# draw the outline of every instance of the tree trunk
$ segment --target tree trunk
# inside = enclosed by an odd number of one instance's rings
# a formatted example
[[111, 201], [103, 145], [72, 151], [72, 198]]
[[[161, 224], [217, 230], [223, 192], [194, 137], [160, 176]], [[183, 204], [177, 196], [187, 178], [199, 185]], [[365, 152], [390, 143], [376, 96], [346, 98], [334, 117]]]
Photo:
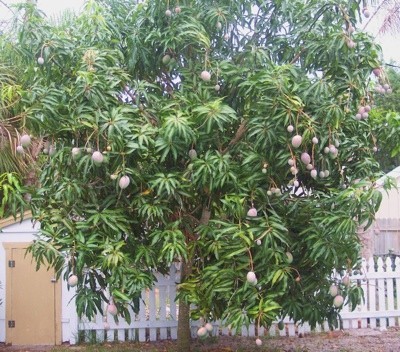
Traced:
[[[190, 304], [188, 304], [181, 299], [179, 302], [178, 328], [177, 335], [177, 352], [191, 352], [191, 339], [190, 316]], [[184, 282], [186, 278], [188, 278], [192, 272], [193, 261], [194, 257], [190, 257], [186, 261], [182, 261], [181, 266], [181, 282]], [[207, 224], [210, 218], [210, 212], [208, 208], [204, 207], [202, 211], [202, 215], [199, 224]]]
[[372, 226], [366, 230], [361, 226], [358, 229], [358, 233], [362, 247], [361, 250], [361, 256], [366, 259], [373, 257], [374, 253], [374, 227], [376, 226]]
[[[190, 316], [190, 304], [188, 304], [182, 300], [179, 300], [178, 330], [177, 333], [177, 352], [190, 352], [191, 339]], [[181, 266], [181, 282], [183, 282], [190, 274], [192, 270], [192, 259], [186, 261], [182, 261]]]

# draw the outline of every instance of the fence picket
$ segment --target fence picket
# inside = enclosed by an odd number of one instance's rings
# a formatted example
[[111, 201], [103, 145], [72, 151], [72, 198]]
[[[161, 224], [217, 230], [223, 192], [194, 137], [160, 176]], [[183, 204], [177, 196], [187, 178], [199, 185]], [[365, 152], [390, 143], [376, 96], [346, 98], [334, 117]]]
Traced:
[[103, 330], [96, 330], [96, 341], [104, 341], [105, 339], [105, 331]]
[[395, 278], [395, 287], [396, 293], [394, 298], [395, 304], [395, 309], [400, 310], [400, 293], [399, 295], [400, 289], [400, 258], [398, 257], [396, 257], [395, 262], [395, 271], [398, 276], [399, 277]]
[[117, 335], [118, 341], [125, 341], [125, 329], [118, 329], [117, 332], [118, 330]]
[[[377, 271], [378, 273], [382, 273], [382, 277], [377, 279], [376, 278], [377, 284], [377, 292], [378, 302], [377, 311], [382, 312], [388, 310], [386, 309], [385, 290], [385, 278], [383, 274], [384, 273], [385, 273], [383, 260], [380, 256], [377, 261]], [[379, 327], [385, 327], [386, 329], [386, 319], [383, 319], [377, 318], [377, 324], [379, 321]]]
[[266, 335], [272, 336], [272, 337], [277, 335], [277, 324], [275, 323], [273, 323], [267, 331], [266, 329]]
[[[377, 287], [376, 280], [373, 275], [375, 272], [375, 264], [373, 258], [369, 258], [367, 265], [367, 271], [366, 275], [368, 282], [367, 280], [368, 294], [368, 312], [375, 312], [376, 310], [376, 293]], [[369, 318], [369, 327], [374, 328], [376, 328], [376, 319], [374, 318]]]
[[287, 331], [288, 335], [288, 336], [293, 337], [291, 336], [296, 336], [296, 330], [297, 326], [292, 322], [287, 325], [288, 327]]
[[221, 332], [223, 334], [221, 335], [228, 336], [230, 335], [230, 329], [228, 327], [222, 326]]
[[240, 331], [241, 336], [248, 336], [248, 330], [246, 326], [242, 326], [241, 333]]
[[[176, 288], [175, 284], [169, 286], [168, 294], [169, 302], [169, 308], [170, 306], [169, 315], [169, 321], [172, 322], [177, 322], [177, 305], [175, 301], [176, 293]], [[170, 324], [170, 338], [174, 340], [175, 339], [177, 339], [177, 325], [174, 325]], [[167, 320], [168, 318], [168, 313], [167, 315]]]
[[350, 319], [343, 319], [342, 324], [342, 329], [347, 330], [351, 327], [351, 323]]
[[[387, 310], [389, 311], [393, 311], [394, 309], [394, 301], [395, 295], [393, 281], [394, 283], [394, 278], [387, 278], [386, 281], [386, 290], [387, 306]], [[386, 272], [388, 272], [392, 273], [395, 271], [393, 265], [391, 257], [387, 257], [385, 263], [386, 268]], [[395, 318], [393, 317], [389, 317], [388, 320], [388, 326], [394, 326], [395, 324]]]
[[[104, 335], [107, 342], [113, 342], [115, 337], [115, 333], [114, 335], [115, 330], [113, 329], [111, 329], [107, 331], [105, 335]], [[88, 331], [89, 334], [85, 334], [86, 340], [86, 341], [90, 342], [91, 340], [90, 336], [90, 332], [94, 332], [92, 331]], [[101, 338], [101, 335], [98, 337]]]
[[136, 334], [137, 330], [135, 329], [128, 329], [128, 341], [136, 341], [138, 338]]
[[256, 335], [256, 328], [255, 324], [251, 324], [248, 329], [246, 329], [247, 336], [251, 337], [255, 337]]
[[[138, 323], [142, 323], [146, 321], [146, 313], [147, 307], [145, 303], [148, 298], [148, 290], [145, 290], [142, 294], [142, 298], [140, 301], [140, 306], [138, 316]], [[138, 339], [141, 343], [146, 341], [146, 331], [145, 326], [140, 326], [138, 333]]]
[[267, 329], [261, 326], [259, 327], [258, 328], [258, 336], [265, 336], [267, 333]]
[[148, 305], [149, 313], [149, 337], [150, 341], [156, 341], [157, 334], [157, 330], [154, 328], [152, 328], [152, 324], [154, 326], [157, 320], [156, 313], [157, 315], [156, 298], [156, 290], [158, 294], [158, 287], [154, 287], [150, 292], [149, 290], [149, 301]]
[[307, 322], [305, 323], [304, 323], [298, 326], [298, 331], [297, 331], [300, 336], [301, 333], [304, 337], [304, 335], [310, 333], [312, 331], [310, 326]]
[[[368, 267], [368, 262], [364, 257], [362, 260], [361, 271], [359, 281], [360, 279], [360, 285], [363, 291], [364, 295], [363, 299], [362, 299], [361, 303], [357, 309], [360, 313], [368, 312], [369, 306], [369, 300], [368, 281], [367, 277]], [[357, 326], [357, 327], [362, 328], [367, 328], [368, 324], [368, 319], [364, 317], [364, 318], [357, 317], [359, 322]]]
[[[159, 296], [159, 302], [157, 307], [159, 311], [159, 320], [166, 322], [167, 322], [167, 317], [166, 319], [167, 313], [167, 306], [168, 308], [167, 301], [167, 287], [165, 286], [159, 286], [159, 293], [158, 298]], [[166, 326], [164, 327], [160, 327], [160, 339], [163, 340], [167, 339], [167, 328]]]
[[288, 321], [290, 320], [286, 319], [283, 321], [285, 322], [284, 327], [282, 330], [279, 329], [275, 323], [276, 328], [274, 329], [278, 328], [277, 331], [280, 336], [287, 336], [288, 326], [287, 320]]

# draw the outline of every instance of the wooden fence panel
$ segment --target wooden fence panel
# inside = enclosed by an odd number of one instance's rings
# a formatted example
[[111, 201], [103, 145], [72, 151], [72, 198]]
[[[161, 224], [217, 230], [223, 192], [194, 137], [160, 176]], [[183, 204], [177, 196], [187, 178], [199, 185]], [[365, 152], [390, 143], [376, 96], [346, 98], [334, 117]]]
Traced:
[[397, 216], [397, 218], [377, 218], [375, 224], [374, 235], [373, 242], [374, 240], [374, 245], [373, 254], [381, 256], [386, 255], [389, 253], [400, 254], [400, 220]]

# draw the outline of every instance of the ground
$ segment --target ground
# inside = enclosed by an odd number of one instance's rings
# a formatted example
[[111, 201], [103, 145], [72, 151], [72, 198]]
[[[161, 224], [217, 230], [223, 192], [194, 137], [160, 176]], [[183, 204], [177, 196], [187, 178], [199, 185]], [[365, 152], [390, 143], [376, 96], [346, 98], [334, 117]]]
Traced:
[[[386, 331], [375, 330], [371, 329], [362, 329], [343, 332], [337, 331], [330, 333], [313, 334], [302, 337], [285, 337], [263, 338], [263, 345], [257, 348], [254, 338], [226, 337], [210, 338], [201, 342], [194, 342], [193, 347], [193, 352], [308, 352], [396, 352], [400, 351], [400, 328], [391, 328]], [[130, 344], [112, 344], [85, 346], [61, 346], [56, 348], [52, 347], [34, 346], [0, 346], [0, 352], [12, 351], [17, 352], [41, 352], [45, 351], [58, 352], [101, 352], [105, 351], [126, 352], [130, 351], [133, 352], [171, 352], [175, 351], [175, 344], [171, 341], [166, 341], [162, 342], [140, 344], [136, 343]]]

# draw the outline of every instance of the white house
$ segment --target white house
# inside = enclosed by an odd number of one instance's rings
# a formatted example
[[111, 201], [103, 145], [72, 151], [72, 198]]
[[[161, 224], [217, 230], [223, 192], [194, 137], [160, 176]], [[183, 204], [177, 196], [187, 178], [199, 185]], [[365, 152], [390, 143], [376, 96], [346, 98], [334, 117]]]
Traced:
[[0, 308], [0, 342], [16, 345], [54, 345], [66, 342], [75, 343], [77, 337], [78, 321], [73, 300], [74, 290], [68, 290], [66, 283], [61, 280], [55, 280], [54, 272], [43, 267], [38, 272], [30, 255], [26, 255], [26, 248], [33, 241], [38, 230], [38, 225], [31, 222], [28, 212], [22, 222], [16, 222], [10, 218], [0, 220], [0, 280], [2, 287], [0, 291], [0, 298], [3, 302]]

